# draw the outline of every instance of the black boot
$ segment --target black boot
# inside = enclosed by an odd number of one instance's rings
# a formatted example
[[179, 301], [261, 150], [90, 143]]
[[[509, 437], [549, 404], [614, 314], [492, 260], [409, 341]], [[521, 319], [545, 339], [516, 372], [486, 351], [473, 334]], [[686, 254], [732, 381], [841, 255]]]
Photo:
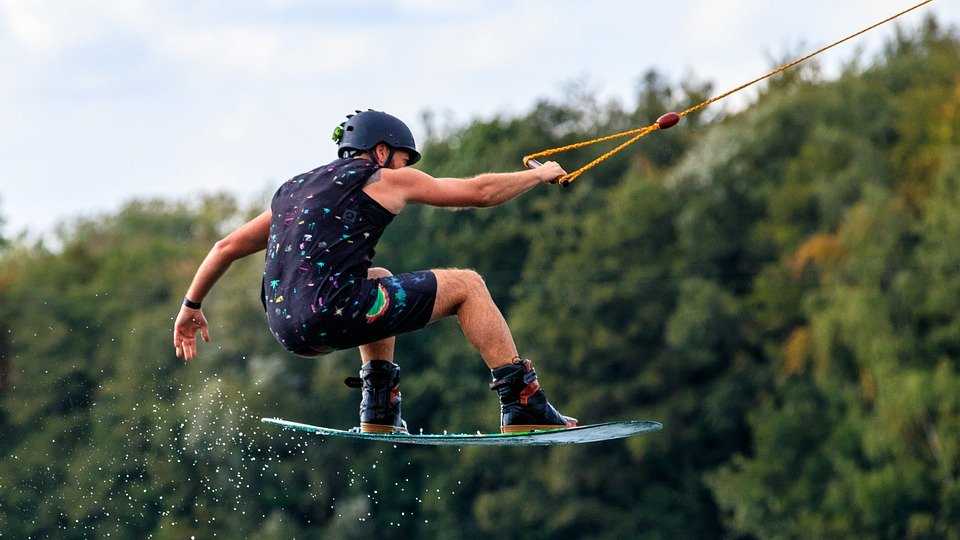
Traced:
[[501, 403], [501, 432], [506, 433], [572, 427], [577, 425], [577, 419], [561, 415], [548, 401], [540, 385], [530, 360], [518, 358], [511, 364], [490, 370], [494, 381], [490, 383], [490, 388], [497, 392]]
[[408, 433], [406, 423], [401, 417], [401, 395], [399, 390], [400, 368], [394, 363], [383, 360], [373, 360], [364, 364], [361, 369], [359, 378], [347, 378], [344, 383], [348, 386], [362, 389], [362, 398], [360, 406], [360, 431], [366, 433]]

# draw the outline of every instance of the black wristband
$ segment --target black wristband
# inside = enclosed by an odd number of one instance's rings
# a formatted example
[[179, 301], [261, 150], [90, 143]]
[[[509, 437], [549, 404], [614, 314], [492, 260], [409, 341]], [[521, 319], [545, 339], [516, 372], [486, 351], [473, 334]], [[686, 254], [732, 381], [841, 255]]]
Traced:
[[183, 304], [189, 308], [194, 309], [201, 309], [201, 304], [199, 303], [193, 302], [186, 297], [184, 297]]

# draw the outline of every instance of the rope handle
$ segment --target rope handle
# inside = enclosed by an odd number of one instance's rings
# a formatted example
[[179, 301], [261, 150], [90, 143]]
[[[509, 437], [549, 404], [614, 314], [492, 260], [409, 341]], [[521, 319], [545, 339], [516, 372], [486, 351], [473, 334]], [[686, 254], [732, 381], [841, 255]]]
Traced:
[[[534, 169], [543, 166], [543, 163], [535, 159], [532, 158], [524, 161], [524, 165], [529, 169]], [[559, 184], [563, 187], [567, 187], [568, 183], [561, 183], [560, 180], [562, 179], [558, 179], [548, 182], [554, 184]]]
[[531, 158], [529, 159], [525, 159], [524, 162], [524, 166], [525, 166], [529, 169], [534, 169], [542, 166], [542, 163], [535, 159]]
[[541, 164], [537, 159], [595, 144], [626, 137], [631, 138], [574, 171], [559, 178], [558, 183], [564, 188], [584, 173], [635, 143], [652, 132], [670, 128], [677, 124], [682, 118], [699, 111], [714, 103], [757, 83], [779, 74], [832, 48], [861, 35], [928, 4], [935, 0], [925, 0], [911, 7], [859, 31], [834, 42], [804, 56], [782, 65], [759, 77], [721, 94], [703, 101], [678, 113], [670, 112], [663, 115], [653, 124], [559, 147], [547, 149], [522, 157], [523, 164], [529, 168], [531, 163]]

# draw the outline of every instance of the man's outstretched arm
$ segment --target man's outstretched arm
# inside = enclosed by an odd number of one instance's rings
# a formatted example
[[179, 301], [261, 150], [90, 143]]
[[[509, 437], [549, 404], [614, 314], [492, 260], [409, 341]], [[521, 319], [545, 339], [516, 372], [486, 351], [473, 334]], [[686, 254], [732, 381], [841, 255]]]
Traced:
[[512, 199], [531, 189], [540, 183], [554, 182], [566, 172], [555, 162], [549, 162], [535, 169], [506, 173], [488, 173], [465, 179], [449, 178], [435, 178], [421, 171], [412, 168], [392, 169], [382, 169], [380, 173], [382, 182], [373, 183], [364, 188], [368, 193], [375, 196], [378, 200], [382, 197], [392, 203], [390, 209], [396, 212], [409, 202], [445, 207], [487, 207], [499, 205]]

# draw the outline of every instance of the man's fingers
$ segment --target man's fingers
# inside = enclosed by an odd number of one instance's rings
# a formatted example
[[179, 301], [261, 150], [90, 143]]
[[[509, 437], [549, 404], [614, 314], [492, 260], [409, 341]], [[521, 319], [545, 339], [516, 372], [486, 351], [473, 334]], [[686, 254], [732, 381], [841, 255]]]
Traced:
[[186, 360], [190, 360], [193, 355], [191, 352], [191, 346], [194, 340], [190, 339], [190, 337], [182, 335], [181, 333], [177, 332], [174, 339], [177, 357]]
[[185, 357], [188, 361], [192, 358], [191, 350], [195, 342], [196, 336], [196, 329], [191, 327], [187, 330], [186, 334], [187, 334], [183, 341], [184, 345], [184, 351]]
[[567, 174], [565, 170], [555, 161], [549, 161], [540, 167], [549, 174], [547, 182], [552, 184], [557, 183], [558, 179], [563, 176]]
[[183, 339], [175, 327], [174, 334], [174, 345], [177, 358], [183, 358], [184, 356], [183, 343]]
[[197, 330], [206, 342], [210, 342], [209, 330], [204, 320], [193, 318], [188, 329], [178, 328], [175, 327], [174, 334], [174, 345], [177, 357], [189, 361], [193, 359], [197, 356]]

